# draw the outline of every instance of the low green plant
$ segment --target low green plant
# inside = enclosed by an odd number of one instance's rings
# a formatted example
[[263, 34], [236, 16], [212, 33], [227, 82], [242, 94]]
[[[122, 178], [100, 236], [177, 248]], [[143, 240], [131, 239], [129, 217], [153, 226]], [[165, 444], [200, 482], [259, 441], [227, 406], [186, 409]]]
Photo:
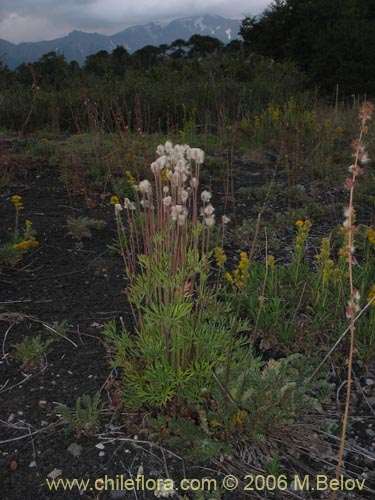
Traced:
[[152, 440], [161, 440], [171, 447], [183, 450], [185, 457], [192, 460], [205, 460], [215, 458], [222, 452], [230, 453], [231, 449], [229, 445], [213, 435], [215, 434], [208, 429], [205, 413], [201, 410], [201, 424], [199, 427], [193, 418], [179, 416], [176, 418], [164, 415], [160, 415], [155, 418], [147, 418], [147, 424], [151, 430], [148, 437]]
[[78, 439], [82, 434], [87, 436], [95, 434], [98, 427], [100, 414], [102, 408], [102, 404], [99, 404], [100, 400], [100, 393], [98, 392], [92, 397], [86, 393], [81, 397], [77, 398], [75, 409], [69, 407], [65, 405], [59, 406], [56, 410], [56, 412], [60, 413], [66, 426], [67, 433], [74, 432]]
[[277, 477], [285, 473], [285, 469], [281, 466], [278, 452], [276, 452], [272, 458], [272, 459], [265, 461], [264, 466], [265, 470], [267, 473], [269, 475]]
[[70, 215], [67, 219], [67, 227], [70, 235], [76, 239], [80, 240], [85, 237], [88, 238], [92, 236], [92, 230], [100, 230], [104, 229], [107, 225], [106, 221], [91, 218], [82, 216], [83, 217], [71, 217]]
[[51, 351], [50, 346], [54, 339], [48, 339], [43, 341], [39, 333], [36, 337], [25, 337], [20, 343], [12, 345], [15, 349], [13, 357], [21, 363], [21, 369], [27, 371], [43, 367], [47, 353]]
[[[276, 360], [272, 359], [266, 363], [255, 357], [247, 366], [241, 365], [232, 369], [228, 387], [228, 392], [237, 404], [228, 408], [221, 392], [216, 389], [215, 395], [218, 401], [222, 398], [221, 417], [226, 428], [232, 433], [234, 429], [240, 431], [254, 442], [264, 442], [269, 437], [292, 435], [304, 416], [315, 409], [319, 408], [320, 403], [329, 397], [333, 386], [326, 381], [326, 374], [322, 373], [311, 382], [310, 377], [318, 360], [307, 360], [305, 356], [298, 354], [293, 354], [287, 357]], [[213, 416], [217, 419], [217, 413]]]

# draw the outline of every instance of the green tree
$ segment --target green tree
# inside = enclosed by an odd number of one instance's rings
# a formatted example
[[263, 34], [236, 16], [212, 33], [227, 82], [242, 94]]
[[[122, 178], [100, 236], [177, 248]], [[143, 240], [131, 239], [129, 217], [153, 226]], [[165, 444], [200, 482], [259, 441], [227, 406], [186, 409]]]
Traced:
[[95, 54], [87, 56], [85, 60], [84, 67], [87, 72], [95, 74], [97, 76], [104, 76], [110, 73], [111, 68], [110, 67], [111, 63], [111, 59], [109, 53], [105, 50], [101, 50]]
[[240, 32], [246, 48], [277, 60], [290, 59], [296, 62], [297, 66], [308, 74], [311, 83], [319, 85], [324, 91], [331, 91], [337, 84], [348, 93], [375, 93], [375, 67], [371, 62], [375, 47], [374, 27], [375, 13], [375, 3], [371, 0], [305, 0], [275, 0], [259, 19], [247, 17], [242, 21]]
[[66, 85], [70, 75], [70, 70], [69, 65], [65, 59], [64, 55], [53, 51], [51, 51], [41, 56], [37, 62], [33, 64], [33, 67], [39, 84], [43, 86], [49, 86], [58, 90], [64, 88]]
[[190, 47], [188, 54], [189, 57], [204, 57], [210, 54], [219, 52], [223, 48], [224, 44], [216, 38], [208, 36], [197, 35], [193, 35], [187, 43], [187, 46]]
[[160, 48], [150, 45], [148, 45], [140, 49], [135, 52], [132, 57], [134, 65], [140, 68], [149, 68], [155, 65], [159, 62], [160, 58]]
[[111, 57], [111, 67], [113, 74], [117, 77], [123, 77], [125, 73], [126, 69], [130, 63], [131, 57], [127, 51], [123, 46], [118, 45], [112, 52]]
[[182, 58], [185, 57], [186, 53], [184, 49], [185, 48], [187, 44], [185, 40], [181, 39], [176, 39], [175, 41], [171, 43], [170, 48], [172, 51], [170, 55], [171, 58], [176, 59]]

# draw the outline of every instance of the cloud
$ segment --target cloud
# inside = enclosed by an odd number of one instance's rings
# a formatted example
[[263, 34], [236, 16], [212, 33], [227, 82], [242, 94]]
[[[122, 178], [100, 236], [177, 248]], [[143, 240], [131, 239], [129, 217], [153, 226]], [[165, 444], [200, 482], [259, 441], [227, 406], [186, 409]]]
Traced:
[[80, 29], [86, 31], [96, 31], [111, 34], [130, 26], [147, 23], [153, 21], [167, 21], [180, 17], [185, 17], [207, 13], [234, 18], [241, 18], [248, 14], [260, 13], [269, 2], [265, 0], [237, 0], [235, 3], [229, 0], [187, 0], [181, 1], [169, 0], [43, 0], [1, 0], [0, 7], [0, 37], [14, 42], [44, 40], [61, 36], [74, 29]]

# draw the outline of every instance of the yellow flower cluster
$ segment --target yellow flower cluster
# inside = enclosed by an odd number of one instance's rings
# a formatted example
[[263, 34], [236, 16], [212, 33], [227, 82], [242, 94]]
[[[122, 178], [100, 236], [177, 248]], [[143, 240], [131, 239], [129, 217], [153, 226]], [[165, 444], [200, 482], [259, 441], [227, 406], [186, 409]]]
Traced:
[[222, 267], [227, 260], [227, 258], [222, 248], [220, 247], [216, 247], [214, 250], [214, 255], [217, 267], [220, 268]]
[[132, 174], [128, 169], [125, 173], [126, 177], [127, 177], [128, 183], [130, 186], [134, 186], [136, 184], [136, 180]]
[[242, 117], [241, 124], [242, 129], [244, 130], [248, 129], [249, 125], [249, 121], [246, 117]]
[[246, 252], [242, 251], [240, 254], [240, 259], [239, 263], [237, 267], [232, 274], [228, 272], [225, 275], [226, 279], [233, 287], [244, 288], [250, 276], [250, 263], [249, 258]]
[[37, 240], [32, 236], [28, 239], [12, 245], [15, 250], [20, 250], [24, 252], [26, 252], [30, 250], [30, 249], [38, 246], [39, 244]]
[[269, 267], [273, 269], [275, 268], [275, 257], [271, 255], [267, 257], [267, 263], [268, 267]]
[[11, 200], [14, 205], [16, 209], [16, 210], [20, 210], [24, 209], [24, 207], [21, 200], [22, 200], [22, 197], [18, 195], [13, 195], [11, 199]]
[[[375, 285], [373, 285], [367, 298], [367, 302], [370, 302], [375, 296]], [[374, 300], [371, 305], [373, 307], [375, 307], [375, 300]]]
[[272, 118], [275, 122], [279, 121], [280, 117], [280, 110], [278, 108], [275, 108], [271, 109]]
[[297, 234], [295, 240], [294, 247], [296, 254], [302, 254], [303, 252], [303, 246], [306, 241], [309, 232], [312, 224], [309, 220], [297, 220], [295, 224], [297, 228]]
[[373, 245], [375, 245], [375, 230], [370, 228], [366, 230], [365, 234], [367, 237], [369, 242]]
[[119, 203], [119, 199], [118, 196], [114, 195], [112, 196], [111, 196], [110, 200], [110, 204], [115, 205]]

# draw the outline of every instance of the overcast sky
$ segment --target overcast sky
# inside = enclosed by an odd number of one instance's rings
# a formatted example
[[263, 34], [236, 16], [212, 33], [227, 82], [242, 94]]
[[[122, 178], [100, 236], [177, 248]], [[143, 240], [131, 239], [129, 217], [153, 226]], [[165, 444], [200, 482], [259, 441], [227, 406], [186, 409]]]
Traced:
[[16, 43], [24, 41], [35, 41], [53, 39], [67, 34], [74, 29], [107, 34], [112, 34], [134, 25], [157, 21], [165, 22], [176, 18], [202, 14], [206, 13], [241, 19], [246, 15], [259, 14], [272, 0], [0, 0], [0, 38]]

